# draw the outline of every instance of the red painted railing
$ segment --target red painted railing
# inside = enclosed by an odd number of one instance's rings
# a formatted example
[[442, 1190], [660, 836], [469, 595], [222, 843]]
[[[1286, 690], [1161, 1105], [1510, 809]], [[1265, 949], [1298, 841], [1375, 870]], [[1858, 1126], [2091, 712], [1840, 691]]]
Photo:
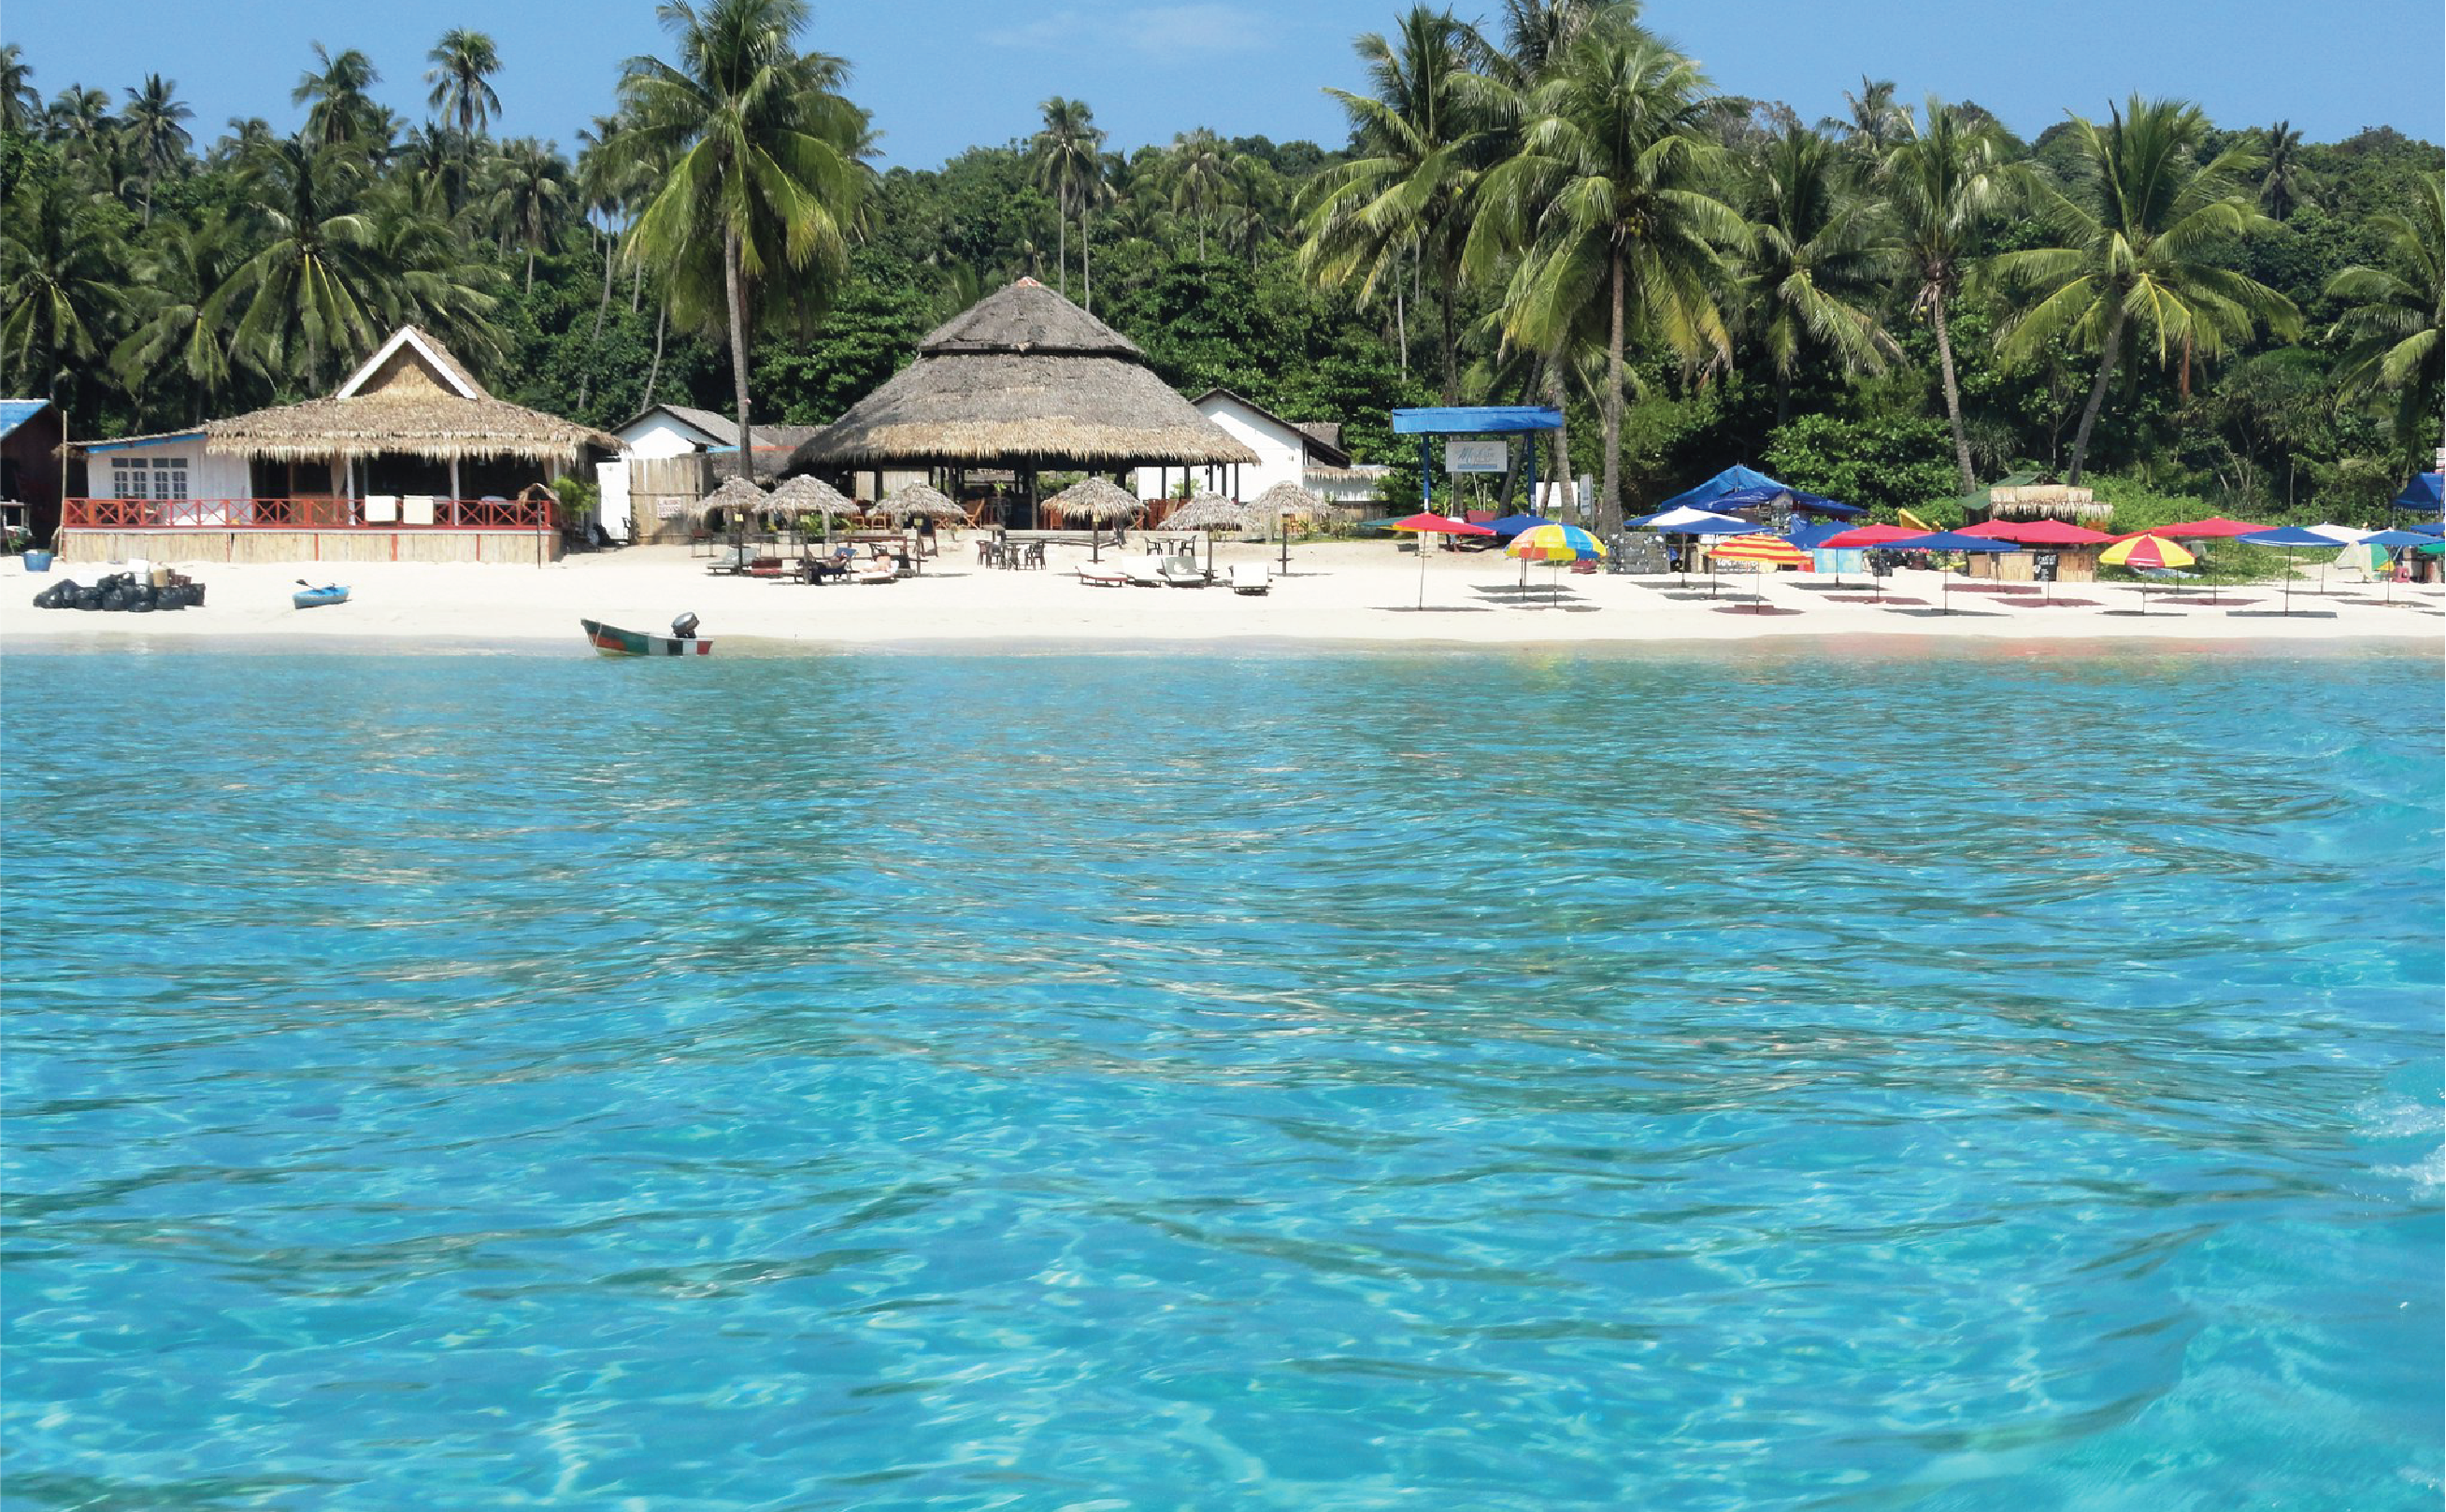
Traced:
[[62, 527], [127, 530], [159, 529], [298, 530], [500, 530], [550, 531], [556, 527], [556, 512], [551, 501], [431, 498], [424, 498], [377, 500], [369, 512], [367, 500], [317, 496], [283, 498], [143, 500], [77, 497], [62, 500]]

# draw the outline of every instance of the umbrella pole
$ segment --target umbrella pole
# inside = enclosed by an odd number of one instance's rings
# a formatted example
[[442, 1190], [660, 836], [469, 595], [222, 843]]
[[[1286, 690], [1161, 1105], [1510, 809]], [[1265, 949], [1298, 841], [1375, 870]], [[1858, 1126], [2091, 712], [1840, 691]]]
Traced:
[[1418, 608], [1422, 611], [1423, 607], [1423, 592], [1426, 564], [1425, 535], [1422, 532], [1417, 535], [1420, 568]]

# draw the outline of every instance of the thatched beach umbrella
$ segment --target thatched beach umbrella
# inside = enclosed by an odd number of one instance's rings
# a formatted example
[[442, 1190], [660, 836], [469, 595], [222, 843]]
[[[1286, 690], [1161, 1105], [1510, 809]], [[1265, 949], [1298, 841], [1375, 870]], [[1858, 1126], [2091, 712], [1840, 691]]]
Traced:
[[763, 507], [769, 498], [766, 492], [743, 476], [734, 475], [696, 502], [692, 510], [701, 521], [708, 517], [716, 510], [724, 510], [735, 523], [732, 532], [734, 548], [743, 556], [744, 547], [744, 523], [751, 513]]
[[1137, 497], [1105, 478], [1091, 476], [1045, 500], [1046, 505], [1061, 512], [1065, 521], [1074, 514], [1091, 520], [1091, 559], [1101, 561], [1101, 528], [1103, 524], [1122, 522], [1136, 517], [1144, 507]]
[[856, 503], [823, 481], [809, 475], [799, 475], [783, 479], [769, 495], [773, 504], [789, 509], [800, 513], [814, 513], [821, 517], [824, 543], [829, 547], [831, 526], [835, 517], [847, 518], [859, 513]]
[[1207, 569], [1210, 575], [1213, 569], [1213, 532], [1223, 530], [1247, 531], [1259, 518], [1255, 507], [1211, 493], [1196, 495], [1164, 522], [1164, 528], [1205, 532], [1209, 544]]
[[1282, 523], [1292, 518], [1308, 524], [1325, 516], [1328, 508], [1322, 500], [1305, 489], [1287, 480], [1272, 486], [1258, 496], [1253, 505], [1260, 518], [1274, 520], [1281, 533], [1281, 567], [1288, 571], [1288, 524]]
[[925, 483], [909, 483], [894, 491], [878, 504], [876, 512], [899, 524], [921, 517], [942, 522], [965, 523], [968, 515], [956, 503], [937, 490]]

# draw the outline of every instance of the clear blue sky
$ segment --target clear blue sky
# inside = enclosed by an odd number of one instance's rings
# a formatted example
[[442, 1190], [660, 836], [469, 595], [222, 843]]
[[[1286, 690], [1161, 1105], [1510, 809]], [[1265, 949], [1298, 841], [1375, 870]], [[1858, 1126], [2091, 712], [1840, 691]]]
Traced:
[[[1648, 22], [1700, 58], [1721, 90], [1788, 102], [1807, 120], [1836, 112], [1864, 71], [1898, 81], [1902, 98], [1974, 99], [2028, 137], [2075, 110], [2094, 117], [2133, 91], [2194, 99], [2223, 126], [2289, 121], [2316, 142], [2381, 123], [2434, 142], [2441, 138], [2438, 81], [2446, 27], [2438, 0], [2055, 0], [2042, 6], [1982, 0], [1886, 0], [1875, 6], [1833, 6], [1821, 0], [1650, 0]], [[1340, 143], [1344, 120], [1321, 85], [1360, 86], [1349, 41], [1361, 31], [1392, 29], [1393, 0], [1194, 0], [1148, 5], [1111, 0], [818, 0], [807, 44], [853, 61], [853, 97], [875, 113], [889, 164], [928, 168], [971, 144], [998, 144], [1034, 130], [1037, 103], [1054, 93], [1084, 98], [1122, 150], [1195, 128]], [[423, 56], [442, 30], [464, 26], [491, 32], [503, 57], [501, 133], [552, 138], [570, 150], [575, 130], [610, 108], [619, 61], [640, 51], [668, 51], [649, 0], [536, 0], [499, 6], [423, 0], [369, 5], [315, 0], [14, 1], [0, 11], [0, 38], [23, 47], [46, 99], [71, 81], [121, 91], [155, 70], [175, 78], [205, 142], [234, 115], [261, 115], [285, 131], [303, 119], [288, 93], [311, 61], [310, 42], [367, 51], [384, 76], [375, 96], [411, 120], [424, 116]], [[1495, 0], [1455, 5], [1464, 18], [1496, 14]]]

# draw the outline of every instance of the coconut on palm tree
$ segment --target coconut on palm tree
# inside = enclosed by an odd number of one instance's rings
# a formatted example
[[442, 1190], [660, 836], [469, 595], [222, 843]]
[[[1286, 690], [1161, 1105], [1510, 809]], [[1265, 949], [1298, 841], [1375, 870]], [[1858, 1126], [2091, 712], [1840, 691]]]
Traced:
[[848, 71], [841, 59], [797, 50], [797, 38], [809, 20], [807, 0], [714, 0], [702, 12], [685, 0], [668, 0], [659, 12], [679, 45], [679, 63], [633, 57], [624, 70], [620, 95], [634, 123], [616, 138], [621, 153], [649, 160], [668, 154], [665, 188], [645, 207], [631, 233], [631, 252], [659, 275], [676, 320], [728, 335], [743, 468], [753, 469], [748, 382], [751, 327], [765, 320], [814, 321], [847, 271], [846, 234], [861, 182], [855, 159], [866, 121], [837, 91]]
[[2336, 376], [2348, 393], [2393, 392], [2397, 397], [2397, 433], [2409, 445], [2437, 422], [2441, 401], [2442, 325], [2446, 325], [2446, 195], [2436, 176], [2424, 176], [2411, 213], [2376, 215], [2371, 227], [2386, 239], [2383, 266], [2355, 266], [2341, 271], [2329, 281], [2324, 293], [2347, 307], [2330, 332], [2343, 345]]
[[2209, 122], [2197, 106], [2174, 100], [2146, 101], [2136, 95], [2104, 126], [2075, 117], [2072, 132], [2082, 177], [2065, 191], [2041, 186], [2036, 204], [2057, 245], [2003, 254], [1993, 266], [2006, 286], [2026, 293], [2027, 305], [2000, 330], [2000, 348], [2008, 361], [2026, 360], [2061, 336], [2098, 353], [2098, 364], [2073, 444], [2066, 481], [2077, 484], [2127, 332], [2136, 327], [2154, 343], [2159, 363], [2212, 358], [2262, 324], [2284, 336], [2298, 333], [2300, 318], [2289, 299], [2225, 265], [2228, 253], [2247, 233], [2273, 224], [2258, 212], [2244, 183], [2260, 159], [2246, 146], [2236, 145], [2200, 160]]
[[1306, 217], [1300, 265], [1310, 278], [1329, 286], [1357, 282], [1363, 303], [1414, 257], [1431, 264], [1441, 304], [1442, 397], [1446, 404], [1459, 401], [1458, 300], [1477, 178], [1497, 145], [1483, 79], [1471, 65], [1486, 49], [1476, 31], [1450, 12], [1420, 6], [1403, 14], [1394, 43], [1376, 33], [1363, 34], [1354, 45], [1368, 72], [1372, 92], [1364, 95], [1329, 88], [1350, 117], [1358, 156], [1316, 174], [1301, 199]]
[[1964, 420], [1947, 311], [1988, 232], [2011, 204], [2019, 179], [2006, 165], [2003, 134], [1990, 118], [1977, 121], [1930, 95], [1921, 121], [1905, 111], [1901, 138], [1879, 166], [1877, 177], [1896, 252], [1911, 274], [1911, 310], [1929, 319], [1937, 343], [1942, 385], [1964, 494], [1977, 487]]
[[1470, 256], [1475, 267], [1489, 267], [1508, 247], [1520, 249], [1507, 292], [1507, 330], [1532, 346], [1559, 350], [1593, 306], [1604, 311], [1607, 371], [1602, 406], [1604, 451], [1599, 524], [1609, 532], [1621, 521], [1620, 452], [1627, 341], [1634, 330], [1670, 349], [1693, 367], [1728, 363], [1732, 345], [1716, 291], [1727, 279], [1723, 252], [1749, 251], [1754, 237], [1740, 215], [1716, 194], [1719, 151], [1704, 136], [1706, 81], [1692, 61], [1632, 28], [1598, 27], [1572, 43], [1528, 101], [1518, 153], [1487, 174]]

